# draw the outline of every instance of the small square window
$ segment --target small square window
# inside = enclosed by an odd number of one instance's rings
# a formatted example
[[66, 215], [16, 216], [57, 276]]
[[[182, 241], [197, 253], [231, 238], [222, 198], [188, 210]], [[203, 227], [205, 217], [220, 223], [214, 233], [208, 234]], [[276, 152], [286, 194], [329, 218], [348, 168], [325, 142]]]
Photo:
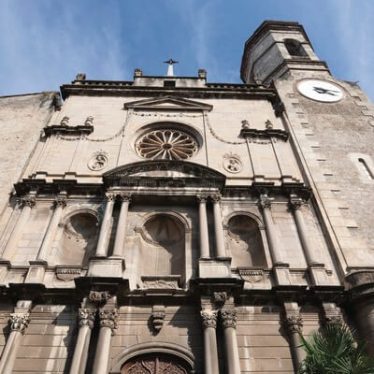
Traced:
[[171, 80], [165, 80], [164, 83], [164, 87], [174, 87], [176, 86], [176, 82]]

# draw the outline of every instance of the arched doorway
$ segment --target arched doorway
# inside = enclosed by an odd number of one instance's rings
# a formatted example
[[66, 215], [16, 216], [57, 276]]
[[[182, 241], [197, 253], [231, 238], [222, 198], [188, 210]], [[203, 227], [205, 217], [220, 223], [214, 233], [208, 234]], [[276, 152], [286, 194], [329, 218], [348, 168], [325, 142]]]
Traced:
[[130, 360], [124, 364], [121, 370], [121, 374], [189, 374], [190, 370], [188, 369], [188, 365], [181, 359], [172, 355], [163, 353], [153, 353], [134, 357]]

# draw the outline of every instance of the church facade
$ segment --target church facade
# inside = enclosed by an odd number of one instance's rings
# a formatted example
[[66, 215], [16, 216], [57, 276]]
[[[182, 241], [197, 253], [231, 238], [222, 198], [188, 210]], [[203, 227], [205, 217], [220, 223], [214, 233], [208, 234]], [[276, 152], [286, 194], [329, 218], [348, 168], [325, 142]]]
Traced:
[[356, 84], [336, 79], [316, 55], [302, 25], [291, 22], [265, 21], [245, 43], [241, 67], [242, 84], [208, 83], [206, 70], [199, 70], [197, 77], [146, 76], [136, 68], [133, 81], [88, 80], [83, 73], [61, 87], [62, 105], [57, 92], [0, 98], [0, 115], [4, 142], [0, 198], [2, 213], [0, 223], [0, 281], [1, 285], [0, 322], [2, 327], [0, 373], [188, 374], [295, 373], [303, 357], [299, 334], [306, 336], [327, 323], [345, 323], [356, 329], [359, 337], [366, 340], [370, 351], [374, 350], [374, 239], [372, 233], [374, 201], [373, 107]]

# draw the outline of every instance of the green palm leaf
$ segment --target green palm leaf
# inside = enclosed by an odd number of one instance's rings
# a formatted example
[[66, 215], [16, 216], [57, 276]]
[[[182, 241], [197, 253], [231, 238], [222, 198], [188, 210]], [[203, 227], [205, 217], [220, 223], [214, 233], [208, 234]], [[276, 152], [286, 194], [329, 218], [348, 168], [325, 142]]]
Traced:
[[365, 352], [365, 347], [363, 343], [356, 343], [348, 326], [334, 323], [335, 324], [329, 324], [321, 330], [316, 332], [307, 340], [301, 335], [302, 344], [306, 354], [306, 358], [302, 363], [299, 370], [299, 374], [374, 374], [374, 358], [369, 357]]

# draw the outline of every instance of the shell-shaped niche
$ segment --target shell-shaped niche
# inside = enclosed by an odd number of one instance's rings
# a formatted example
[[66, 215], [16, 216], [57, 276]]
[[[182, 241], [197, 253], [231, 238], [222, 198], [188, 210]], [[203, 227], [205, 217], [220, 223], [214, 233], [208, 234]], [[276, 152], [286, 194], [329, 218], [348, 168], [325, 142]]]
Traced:
[[228, 221], [228, 242], [232, 257], [232, 267], [266, 267], [266, 260], [261, 235], [257, 222], [248, 216], [244, 215], [235, 215]]
[[93, 214], [82, 212], [71, 216], [64, 226], [57, 260], [55, 261], [59, 264], [68, 265], [86, 266], [89, 258], [94, 254], [98, 238], [98, 224], [97, 219]]
[[165, 214], [160, 214], [150, 218], [144, 225], [142, 229], [141, 267], [141, 275], [153, 275], [157, 276], [176, 275], [184, 276], [185, 248], [185, 232], [183, 224], [173, 217]]

